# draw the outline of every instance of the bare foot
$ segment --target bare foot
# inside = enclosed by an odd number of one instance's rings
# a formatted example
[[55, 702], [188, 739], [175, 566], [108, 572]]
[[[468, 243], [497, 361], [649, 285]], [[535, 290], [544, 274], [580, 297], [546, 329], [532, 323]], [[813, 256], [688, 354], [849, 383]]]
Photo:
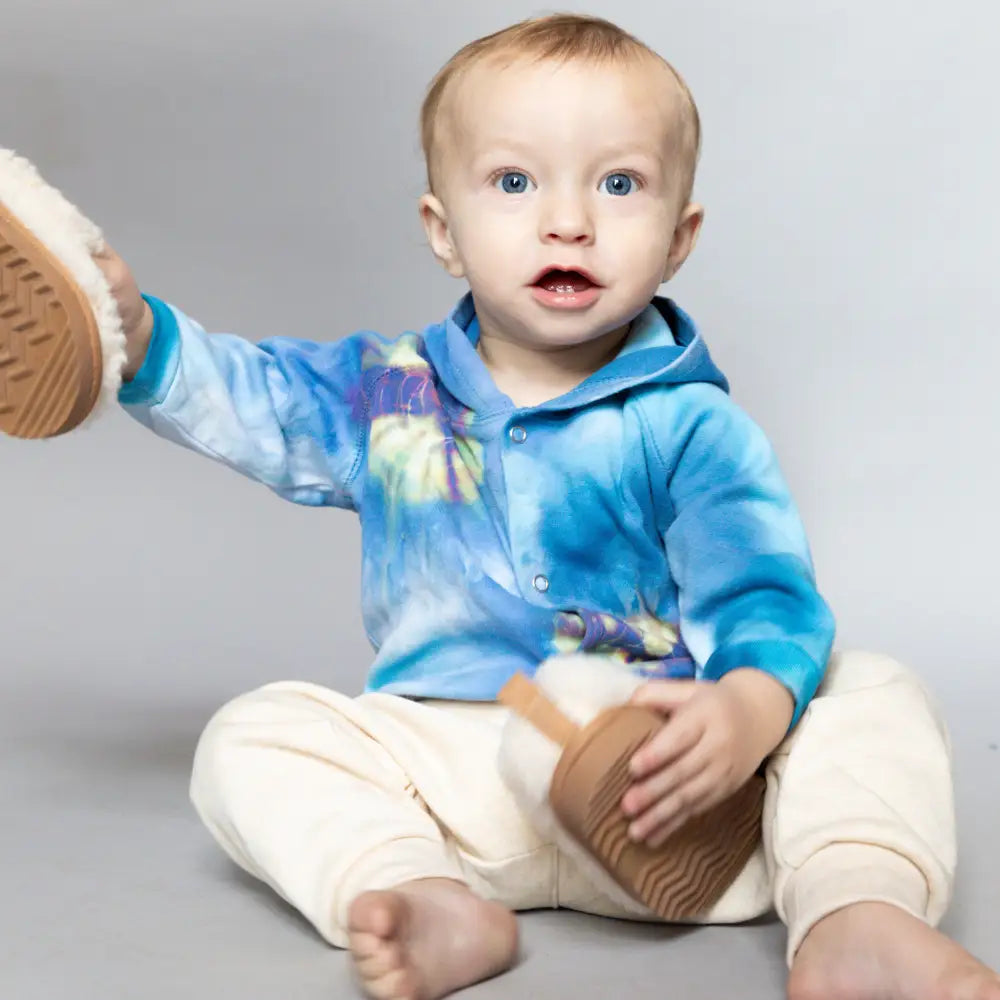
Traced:
[[789, 1000], [1000, 1000], [1000, 977], [959, 945], [900, 908], [880, 903], [861, 903], [837, 911], [815, 925], [805, 939], [794, 960], [788, 984]]
[[349, 914], [350, 948], [363, 990], [377, 1000], [433, 1000], [501, 973], [514, 963], [518, 945], [517, 923], [513, 913], [497, 903], [484, 901], [461, 883], [445, 879], [427, 879], [406, 883], [395, 890], [364, 893], [353, 902]]

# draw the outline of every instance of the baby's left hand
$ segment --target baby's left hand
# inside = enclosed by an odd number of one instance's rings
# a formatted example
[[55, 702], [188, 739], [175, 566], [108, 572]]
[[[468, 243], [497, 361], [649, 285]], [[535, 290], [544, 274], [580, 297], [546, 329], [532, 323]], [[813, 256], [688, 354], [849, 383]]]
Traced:
[[769, 752], [756, 737], [751, 709], [739, 692], [722, 682], [666, 680], [649, 682], [637, 691], [631, 701], [670, 714], [662, 729], [632, 759], [632, 773], [636, 780], [622, 799], [622, 808], [632, 820], [629, 831], [633, 839], [655, 847], [690, 820], [734, 794], [752, 776]]

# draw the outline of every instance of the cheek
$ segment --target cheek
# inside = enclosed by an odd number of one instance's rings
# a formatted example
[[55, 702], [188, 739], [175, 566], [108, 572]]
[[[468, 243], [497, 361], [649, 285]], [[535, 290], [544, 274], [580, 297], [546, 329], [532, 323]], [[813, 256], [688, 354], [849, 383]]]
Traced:
[[620, 217], [615, 220], [613, 242], [616, 249], [616, 257], [627, 262], [631, 268], [662, 267], [668, 256], [672, 238], [672, 232], [668, 220], [647, 213]]
[[516, 258], [524, 249], [526, 227], [531, 225], [526, 212], [505, 206], [499, 207], [491, 206], [487, 209], [464, 215], [459, 223], [453, 223], [452, 234], [455, 246], [463, 260], [470, 266], [487, 259], [493, 266], [502, 265], [505, 259]]

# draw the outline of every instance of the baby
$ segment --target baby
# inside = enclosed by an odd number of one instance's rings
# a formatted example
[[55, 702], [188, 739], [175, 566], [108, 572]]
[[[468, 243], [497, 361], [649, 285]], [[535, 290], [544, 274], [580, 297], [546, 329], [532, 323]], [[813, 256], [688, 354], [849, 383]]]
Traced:
[[191, 789], [197, 812], [228, 855], [301, 911], [329, 943], [350, 949], [363, 989], [376, 998], [437, 998], [509, 968], [518, 954], [514, 911], [556, 905], [609, 916], [633, 917], [533, 827], [500, 778], [496, 758], [506, 711], [495, 700], [506, 679], [569, 653], [627, 664], [643, 681], [633, 700], [663, 712], [663, 729], [631, 762], [634, 782], [621, 801], [633, 838], [655, 845], [739, 789], [764, 765], [767, 781], [761, 871], [738, 881], [710, 919], [735, 922], [775, 909], [787, 925], [790, 997], [1000, 1000], [1000, 978], [935, 929], [951, 898], [956, 852], [949, 752], [944, 725], [915, 675], [884, 656], [832, 652], [834, 620], [816, 588], [803, 529], [768, 442], [738, 406], [689, 316], [656, 291], [680, 269], [696, 243], [704, 212], [691, 198], [701, 130], [694, 101], [674, 69], [638, 40], [601, 18], [561, 15], [524, 22], [466, 46], [437, 74], [421, 116], [429, 187], [419, 207], [430, 247], [443, 267], [470, 288], [446, 320], [390, 340], [365, 331], [332, 343], [210, 335], [179, 309], [139, 292], [130, 271], [110, 248], [96, 257], [114, 292], [128, 340], [122, 406], [156, 433], [230, 466], [296, 503], [355, 510], [362, 522], [364, 621], [377, 653], [364, 695], [352, 699], [315, 684], [282, 681], [239, 697], [216, 713], [198, 744]]

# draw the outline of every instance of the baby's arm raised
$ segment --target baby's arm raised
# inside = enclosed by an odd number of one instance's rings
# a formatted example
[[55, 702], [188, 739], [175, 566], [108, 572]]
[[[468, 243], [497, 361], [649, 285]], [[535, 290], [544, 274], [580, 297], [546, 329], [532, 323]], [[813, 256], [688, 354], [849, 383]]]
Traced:
[[179, 309], [149, 295], [143, 296], [127, 266], [111, 249], [104, 258], [95, 258], [111, 284], [126, 331], [127, 361], [119, 400], [128, 414], [159, 435], [228, 466], [296, 503], [354, 508], [353, 487], [364, 443], [367, 414], [361, 390], [363, 357], [375, 335], [359, 335], [328, 343], [275, 337], [257, 344], [232, 334], [209, 333]]

